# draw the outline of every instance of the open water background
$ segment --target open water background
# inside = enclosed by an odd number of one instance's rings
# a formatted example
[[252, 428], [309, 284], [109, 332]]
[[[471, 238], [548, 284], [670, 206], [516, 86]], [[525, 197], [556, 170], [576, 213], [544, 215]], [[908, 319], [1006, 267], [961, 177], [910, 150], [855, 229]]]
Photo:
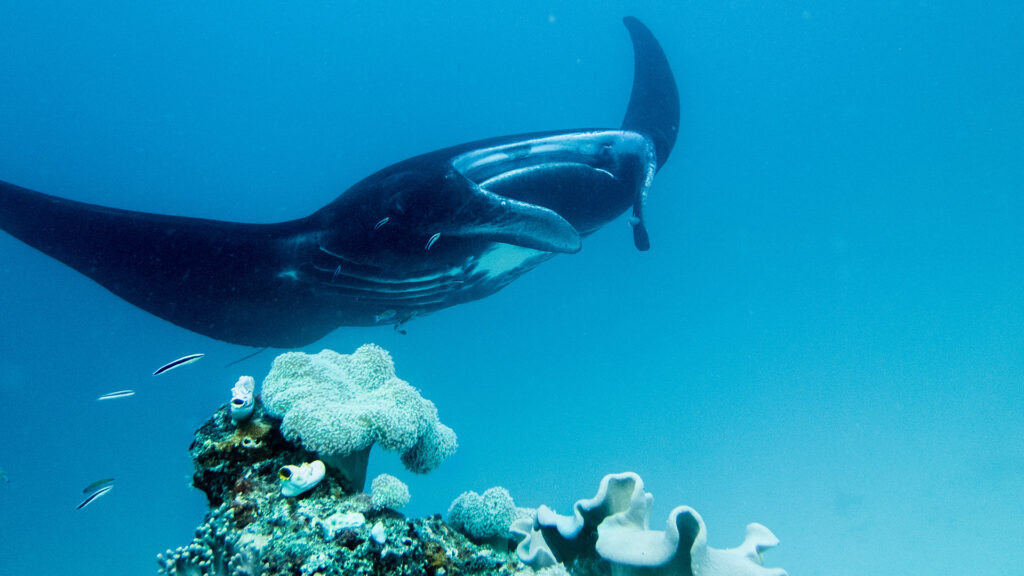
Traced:
[[[491, 298], [413, 321], [406, 337], [387, 329], [342, 328], [310, 348], [348, 352], [371, 340], [392, 351], [400, 376], [420, 388], [459, 435], [460, 451], [430, 476], [414, 476], [392, 455], [375, 451], [369, 474], [395, 473], [412, 487], [411, 516], [443, 512], [458, 493], [503, 484], [523, 507], [545, 503], [564, 513], [576, 499], [591, 497], [604, 473], [635, 470], [655, 496], [654, 528], [675, 504], [689, 504], [704, 516], [711, 546], [734, 547], [750, 520], [766, 524], [783, 541], [765, 560], [796, 575], [919, 574], [1022, 574], [1024, 499], [1024, 94], [1024, 10], [1018, 2], [921, 1], [445, 2], [16, 2], [0, 1], [0, 178], [41, 191], [121, 208], [249, 222], [278, 221], [311, 213], [371, 171], [418, 153], [483, 137], [547, 129], [619, 125], [629, 94], [633, 54], [620, 18], [634, 14], [654, 29], [675, 69], [683, 102], [682, 127], [674, 155], [657, 178], [649, 206], [652, 252], [636, 253], [625, 219], [586, 239], [581, 254], [556, 258]], [[187, 543], [206, 510], [204, 497], [189, 486], [191, 433], [224, 401], [239, 372], [263, 377], [273, 353], [222, 369], [249, 351], [187, 332], [130, 306], [79, 274], [0, 233], [0, 463], [10, 480], [0, 484], [0, 574], [153, 574], [155, 553]], [[78, 512], [82, 486], [105, 475], [118, 478], [113, 492]], [[205, 351], [204, 361], [154, 379], [150, 372], [170, 358]], [[138, 390], [130, 399], [98, 403], [95, 396], [125, 387]]]

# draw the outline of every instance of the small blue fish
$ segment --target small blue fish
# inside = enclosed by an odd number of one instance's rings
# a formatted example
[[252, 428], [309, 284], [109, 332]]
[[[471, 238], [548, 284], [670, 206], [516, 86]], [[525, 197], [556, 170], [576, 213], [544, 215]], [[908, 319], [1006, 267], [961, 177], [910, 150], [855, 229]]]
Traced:
[[79, 504], [76, 509], [79, 510], [90, 504], [98, 498], [104, 495], [114, 488], [112, 484], [103, 487], [89, 495], [86, 499]]
[[331, 283], [334, 283], [340, 274], [341, 274], [342, 268], [339, 264], [336, 269], [334, 271], [332, 276]]
[[441, 233], [436, 233], [430, 237], [426, 244], [425, 248], [428, 252], [441, 236]]
[[376, 231], [389, 222], [390, 218], [391, 217], [385, 217], [376, 223], [374, 227], [374, 231]]
[[152, 375], [159, 375], [172, 369], [197, 361], [205, 355], [200, 353], [198, 354], [192, 354], [182, 357], [164, 365], [157, 369]]

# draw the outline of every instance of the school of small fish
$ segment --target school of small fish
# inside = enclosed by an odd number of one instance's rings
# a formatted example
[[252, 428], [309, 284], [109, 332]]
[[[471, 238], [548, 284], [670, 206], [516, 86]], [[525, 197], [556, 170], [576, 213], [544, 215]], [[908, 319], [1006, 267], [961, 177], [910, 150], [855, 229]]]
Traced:
[[[114, 486], [114, 478], [104, 478], [88, 484], [81, 492], [87, 496], [75, 509], [81, 510], [112, 490]], [[176, 368], [195, 362], [205, 356], [201, 353], [184, 356], [163, 365], [154, 371], [153, 375], [159, 375]], [[126, 389], [103, 394], [97, 397], [96, 401], [102, 401], [127, 398], [135, 395], [135, 390]], [[9, 481], [5, 472], [0, 468], [0, 481]]]

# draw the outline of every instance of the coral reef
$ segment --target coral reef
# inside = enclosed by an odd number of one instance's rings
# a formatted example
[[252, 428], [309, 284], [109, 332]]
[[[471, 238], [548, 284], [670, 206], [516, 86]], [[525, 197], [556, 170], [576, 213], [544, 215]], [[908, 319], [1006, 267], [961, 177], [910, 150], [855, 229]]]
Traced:
[[267, 546], [271, 536], [252, 532], [242, 532], [235, 529], [232, 524], [232, 509], [225, 503], [211, 511], [207, 517], [207, 521], [198, 528], [192, 542], [185, 546], [158, 555], [158, 574], [172, 576], [258, 576], [267, 573], [262, 562], [262, 552]]
[[[231, 403], [224, 405], [196, 431], [190, 450], [194, 465], [193, 484], [206, 494], [211, 509], [190, 543], [158, 555], [158, 572], [165, 576], [421, 576], [786, 576], [782, 569], [763, 567], [762, 552], [778, 543], [772, 532], [760, 524], [748, 524], [746, 539], [738, 548], [723, 550], [708, 547], [705, 522], [693, 509], [682, 505], [671, 512], [665, 530], [648, 529], [652, 497], [634, 472], [605, 476], [595, 497], [575, 502], [572, 516], [562, 516], [543, 505], [536, 510], [518, 508], [505, 488], [463, 493], [450, 505], [447, 523], [438, 515], [412, 520], [396, 511], [409, 501], [408, 487], [395, 477], [383, 473], [372, 482], [372, 495], [361, 492], [341, 470], [319, 466], [309, 441], [292, 427], [282, 432], [297, 404], [325, 399], [316, 391], [311, 400], [289, 388], [284, 373], [297, 381], [357, 385], [392, 399], [393, 415], [375, 414], [379, 408], [330, 405], [338, 412], [336, 427], [304, 429], [304, 433], [329, 433], [348, 428], [376, 429], [386, 419], [415, 439], [401, 443], [379, 431], [368, 436], [386, 446], [432, 446], [430, 435], [449, 430], [438, 422], [435, 407], [395, 376], [389, 356], [377, 347], [363, 347], [349, 358], [324, 351], [330, 362], [312, 361], [304, 354], [283, 362], [292, 368], [278, 371], [276, 407], [285, 413], [285, 423], [279, 422], [261, 402], [255, 402], [251, 416], [242, 422], [232, 418]], [[281, 489], [290, 480], [303, 477], [305, 464], [319, 479], [295, 491]], [[353, 395], [355, 404], [388, 403], [369, 393], [376, 401]], [[408, 426], [410, 418], [420, 424]]]
[[167, 576], [259, 576], [282, 575], [311, 576], [448, 575], [513, 576], [525, 569], [507, 545], [498, 550], [476, 544], [444, 523], [439, 515], [409, 520], [389, 507], [374, 507], [371, 495], [352, 491], [331, 470], [312, 490], [290, 498], [282, 495], [278, 471], [289, 463], [310, 461], [316, 457], [306, 449], [285, 439], [275, 421], [258, 402], [251, 419], [236, 426], [231, 419], [228, 405], [223, 406], [197, 431], [190, 450], [195, 466], [193, 485], [204, 491], [212, 507], [190, 543], [157, 556], [159, 574]]
[[371, 501], [374, 508], [379, 509], [384, 509], [399, 510], [405, 507], [409, 503], [411, 496], [407, 485], [396, 477], [388, 474], [379, 474], [371, 483]]
[[700, 515], [690, 507], [680, 506], [671, 511], [664, 531], [648, 530], [652, 495], [644, 490], [643, 482], [636, 473], [628, 472], [604, 476], [595, 497], [575, 502], [573, 516], [560, 516], [545, 506], [539, 507], [533, 520], [517, 520], [511, 529], [522, 537], [516, 552], [525, 564], [538, 569], [563, 564], [574, 575], [594, 574], [680, 576], [786, 576], [785, 570], [763, 567], [762, 552], [778, 544], [777, 538], [764, 526], [754, 523], [747, 525], [745, 541], [737, 548], [722, 550], [707, 546], [706, 526]]
[[367, 343], [348, 356], [328, 350], [312, 355], [298, 352], [286, 353], [277, 357], [262, 386], [262, 400], [268, 412], [282, 420], [281, 429], [288, 440], [299, 443], [319, 456], [352, 490], [361, 491], [365, 482], [367, 460], [370, 449], [375, 443], [387, 450], [399, 453], [403, 464], [414, 473], [426, 473], [436, 468], [455, 451], [457, 445], [455, 433], [439, 421], [436, 407], [414, 388], [397, 377], [390, 354], [378, 346]]

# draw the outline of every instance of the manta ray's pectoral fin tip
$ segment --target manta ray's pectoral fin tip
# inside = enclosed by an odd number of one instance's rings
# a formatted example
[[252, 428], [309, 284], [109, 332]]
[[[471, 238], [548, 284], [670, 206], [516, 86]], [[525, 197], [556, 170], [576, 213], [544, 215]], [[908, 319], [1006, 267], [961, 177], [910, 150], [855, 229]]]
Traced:
[[664, 165], [675, 144], [678, 133], [680, 120], [678, 89], [670, 66], [662, 48], [650, 30], [637, 18], [628, 16], [623, 21], [632, 39], [634, 50], [634, 79], [632, 92], [622, 128], [644, 134], [651, 138], [655, 146], [658, 168]]

